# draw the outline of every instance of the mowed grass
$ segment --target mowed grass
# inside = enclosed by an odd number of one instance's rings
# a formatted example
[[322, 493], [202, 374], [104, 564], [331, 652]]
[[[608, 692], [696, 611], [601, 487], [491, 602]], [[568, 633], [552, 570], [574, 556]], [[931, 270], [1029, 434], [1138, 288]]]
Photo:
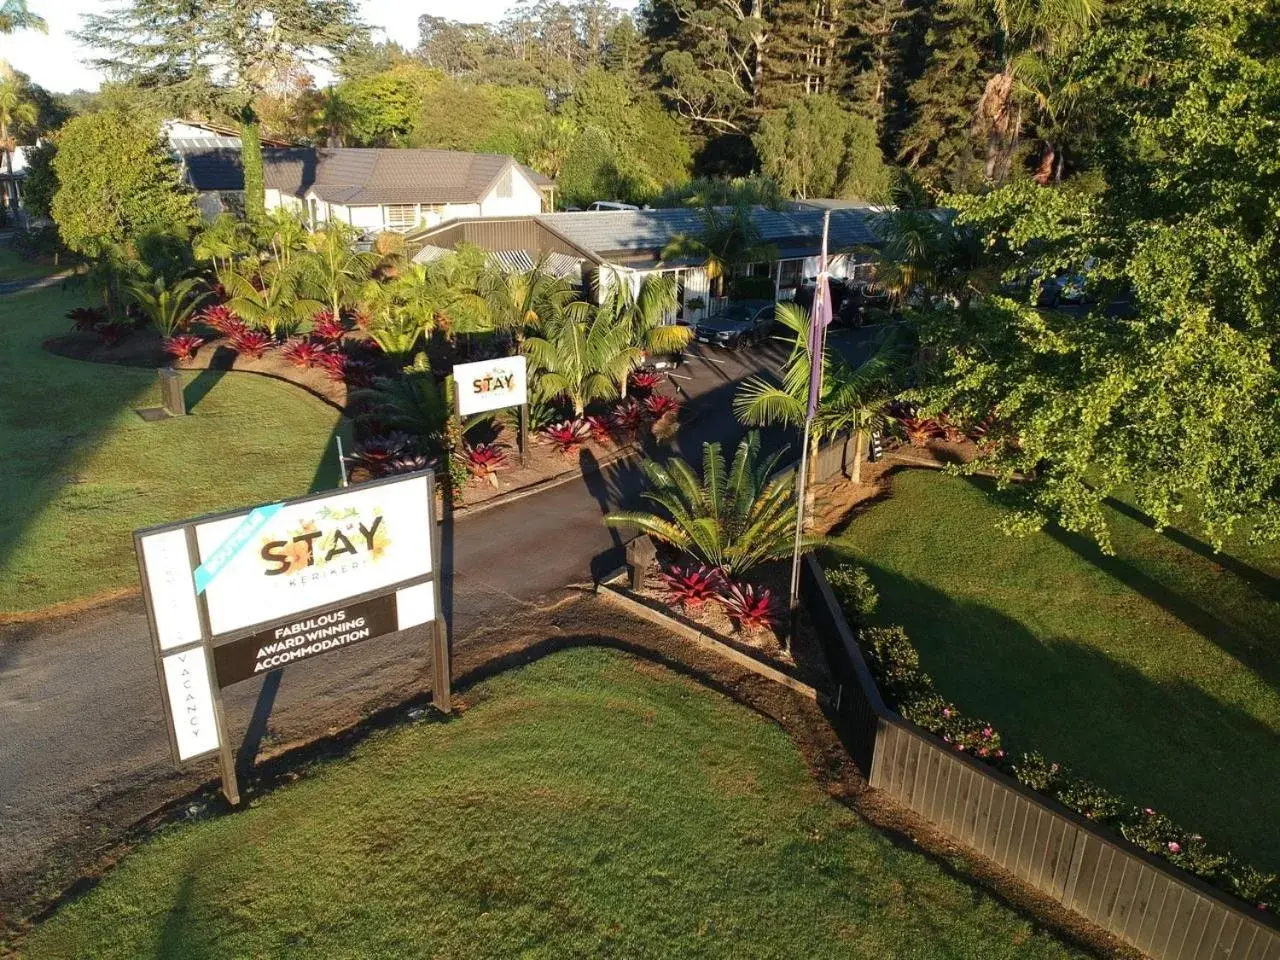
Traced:
[[19, 256], [6, 244], [0, 244], [0, 283], [22, 279], [42, 277], [70, 267], [65, 263], [61, 266], [54, 265], [51, 261], [47, 262], [42, 260], [25, 260]]
[[243, 813], [170, 828], [128, 856], [93, 890], [36, 929], [24, 949], [28, 959], [95, 958], [467, 957], [982, 958], [1060, 958], [1081, 956], [935, 862], [893, 844], [821, 792], [783, 731], [749, 711], [684, 678], [612, 650], [578, 649], [547, 658], [469, 691], [470, 709], [447, 724], [423, 723], [377, 734], [346, 759], [321, 764], [302, 780], [264, 797]]
[[1230, 544], [1220, 555], [1178, 530], [1157, 534], [1125, 503], [1111, 511], [1116, 557], [1104, 557], [1091, 542], [1058, 531], [1011, 539], [996, 528], [999, 512], [977, 483], [922, 470], [895, 475], [890, 498], [855, 519], [840, 539], [840, 551], [866, 565], [882, 595], [878, 622], [903, 624], [944, 696], [999, 727], [1011, 752], [1039, 751], [1141, 805], [1154, 807], [1262, 867], [1280, 871], [1280, 595], [1275, 549]]
[[248, 374], [184, 373], [191, 416], [154, 423], [143, 422], [134, 409], [160, 404], [156, 371], [83, 362], [54, 356], [41, 348], [43, 340], [67, 331], [66, 310], [85, 301], [84, 292], [55, 289], [0, 297], [0, 504], [0, 614], [31, 611], [137, 584], [131, 531], [139, 527], [336, 486], [337, 470], [334, 433], [344, 422], [334, 409], [294, 386]]

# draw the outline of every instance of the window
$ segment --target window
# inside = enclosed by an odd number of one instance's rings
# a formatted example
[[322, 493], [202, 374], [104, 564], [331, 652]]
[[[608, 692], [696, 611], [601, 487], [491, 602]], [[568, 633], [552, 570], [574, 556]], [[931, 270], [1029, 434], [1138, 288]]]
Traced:
[[397, 205], [388, 205], [384, 207], [386, 227], [391, 230], [407, 230], [413, 228], [418, 222], [417, 204], [399, 204]]
[[804, 261], [800, 260], [784, 260], [781, 264], [779, 287], [786, 288], [799, 286], [802, 280]]
[[495, 194], [498, 199], [511, 199], [513, 196], [513, 186], [512, 171], [508, 168], [499, 180], [496, 187]]

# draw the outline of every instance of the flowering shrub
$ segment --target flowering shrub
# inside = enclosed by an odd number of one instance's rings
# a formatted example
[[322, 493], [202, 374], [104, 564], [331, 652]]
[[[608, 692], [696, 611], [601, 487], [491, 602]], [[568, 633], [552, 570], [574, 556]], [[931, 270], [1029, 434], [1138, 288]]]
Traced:
[[587, 415], [584, 421], [587, 425], [592, 439], [599, 443], [603, 444], [611, 442], [613, 438], [612, 425], [607, 417], [596, 415]]
[[73, 323], [73, 329], [78, 332], [93, 332], [106, 321], [106, 313], [102, 308], [92, 307], [77, 307], [70, 310], [66, 315]]
[[164, 350], [176, 360], [183, 361], [190, 360], [204, 343], [203, 338], [192, 334], [181, 334], [164, 340]]
[[208, 307], [200, 314], [197, 319], [224, 336], [230, 336], [245, 328], [244, 323], [225, 304], [216, 304]]
[[632, 397], [616, 406], [612, 415], [613, 422], [619, 433], [630, 438], [634, 438], [643, 426], [647, 418], [647, 412], [644, 406]]
[[591, 427], [583, 420], [575, 418], [551, 425], [543, 430], [540, 435], [545, 441], [553, 445], [561, 453], [568, 456], [577, 450], [591, 436]]
[[719, 595], [720, 601], [729, 617], [734, 620], [739, 631], [747, 631], [773, 626], [777, 619], [777, 607], [769, 589], [764, 589], [757, 593], [755, 587], [729, 581]]
[[720, 572], [704, 564], [696, 568], [674, 565], [658, 573], [664, 584], [671, 602], [688, 610], [694, 610], [701, 607], [707, 602], [717, 598], [721, 584]]
[[[865, 627], [858, 632], [859, 644], [884, 698], [900, 715], [953, 745], [956, 750], [970, 753], [1014, 775], [1022, 783], [1088, 818], [1116, 829], [1132, 843], [1263, 909], [1280, 898], [1280, 877], [1259, 870], [1228, 853], [1211, 850], [1202, 836], [1188, 831], [1149, 807], [1139, 808], [1098, 785], [1072, 774], [1063, 766], [1036, 753], [1024, 754], [1019, 762], [1008, 764], [998, 731], [983, 721], [967, 717], [936, 691], [932, 678], [921, 669], [918, 653], [901, 627]], [[865, 594], [857, 568], [836, 568], [828, 574], [838, 601], [855, 622], [865, 616]]]
[[329, 311], [325, 311], [315, 315], [312, 322], [312, 335], [323, 341], [336, 343], [345, 335], [346, 329], [340, 320]]
[[320, 366], [320, 357], [328, 352], [326, 346], [301, 338], [295, 338], [289, 340], [283, 348], [281, 354], [289, 363], [298, 368], [310, 368]]
[[645, 397], [655, 389], [662, 381], [662, 375], [653, 371], [639, 370], [632, 373], [629, 378], [630, 389], [641, 397]]
[[644, 405], [646, 411], [651, 418], [658, 419], [679, 411], [681, 405], [675, 398], [655, 393], [646, 398]]
[[252, 330], [243, 327], [233, 332], [230, 337], [230, 344], [237, 352], [252, 359], [261, 359], [267, 350], [273, 343], [272, 338], [267, 334], [260, 331]]
[[469, 445], [465, 448], [465, 463], [468, 474], [476, 480], [490, 482], [495, 488], [498, 484], [497, 471], [507, 465], [506, 453], [496, 444], [488, 443]]

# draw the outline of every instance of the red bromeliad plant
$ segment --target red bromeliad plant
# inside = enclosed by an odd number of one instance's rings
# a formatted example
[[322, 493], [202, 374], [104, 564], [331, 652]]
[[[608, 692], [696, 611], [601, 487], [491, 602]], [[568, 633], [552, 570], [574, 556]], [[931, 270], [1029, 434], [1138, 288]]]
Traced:
[[106, 320], [106, 313], [102, 308], [94, 307], [75, 307], [65, 315], [73, 322], [73, 330], [80, 332], [95, 332]]
[[728, 615], [734, 621], [741, 632], [773, 626], [777, 618], [777, 608], [770, 591], [766, 589], [757, 592], [754, 586], [729, 581], [718, 597]]
[[591, 429], [585, 421], [580, 419], [570, 419], [547, 427], [541, 433], [542, 438], [547, 442], [555, 446], [558, 451], [567, 456], [571, 455], [590, 437]]
[[212, 328], [224, 336], [232, 336], [239, 331], [245, 329], [243, 321], [224, 304], [216, 304], [208, 307], [197, 317], [198, 321]]
[[942, 413], [937, 420], [938, 429], [943, 439], [951, 443], [964, 443], [968, 438], [967, 433], [959, 423], [951, 419], [947, 414]]
[[134, 329], [133, 325], [117, 321], [110, 321], [97, 326], [96, 331], [106, 345], [113, 346], [117, 344]]
[[644, 403], [645, 409], [651, 418], [657, 419], [673, 413], [677, 413], [681, 405], [675, 398], [655, 393], [646, 398]]
[[281, 352], [284, 359], [294, 366], [300, 368], [311, 368], [320, 366], [322, 357], [329, 352], [326, 346], [307, 340], [299, 338], [293, 338], [286, 343]]
[[681, 606], [688, 610], [695, 610], [700, 608], [707, 602], [718, 598], [722, 577], [719, 571], [704, 564], [696, 568], [674, 565], [658, 573], [673, 604]]
[[164, 340], [164, 348], [166, 352], [178, 361], [185, 361], [191, 359], [205, 342], [203, 338], [192, 334], [181, 334]]
[[347, 331], [343, 323], [328, 310], [315, 315], [313, 319], [312, 332], [313, 336], [323, 341], [334, 343], [342, 339]]
[[385, 435], [370, 437], [359, 444], [348, 460], [354, 467], [362, 468], [374, 476], [380, 476], [392, 471], [393, 465], [401, 467], [403, 458], [411, 454], [411, 439], [407, 434], [396, 432]]
[[355, 389], [366, 389], [372, 386], [376, 375], [376, 371], [373, 365], [363, 360], [348, 358], [342, 370], [342, 378], [348, 387]]
[[611, 442], [613, 438], [612, 424], [607, 417], [598, 415], [590, 415], [584, 418], [589, 429], [592, 439], [599, 443], [604, 444]]
[[388, 461], [384, 471], [389, 474], [397, 474], [413, 472], [425, 469], [431, 465], [430, 459], [424, 454], [412, 451], [397, 455]]
[[629, 437], [635, 437], [644, 426], [647, 416], [646, 408], [633, 398], [620, 403], [613, 412], [613, 421], [619, 432]]
[[641, 397], [646, 396], [654, 390], [662, 381], [662, 375], [652, 371], [640, 370], [631, 373], [629, 380], [632, 391]]
[[465, 447], [465, 464], [467, 472], [476, 480], [487, 481], [498, 487], [497, 471], [506, 466], [507, 458], [505, 453], [497, 444], [489, 443], [481, 443]]
[[346, 355], [336, 351], [323, 351], [316, 356], [316, 366], [323, 369], [331, 380], [340, 381], [344, 380], [345, 369], [349, 359]]
[[230, 344], [239, 354], [255, 360], [262, 359], [265, 353], [273, 344], [272, 338], [267, 334], [259, 331], [243, 328], [234, 332], [230, 337]]

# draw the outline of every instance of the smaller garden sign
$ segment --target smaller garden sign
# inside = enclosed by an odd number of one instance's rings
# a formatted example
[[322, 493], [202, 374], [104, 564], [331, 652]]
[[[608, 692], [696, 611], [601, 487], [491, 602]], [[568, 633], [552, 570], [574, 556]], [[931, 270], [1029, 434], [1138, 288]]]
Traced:
[[463, 416], [527, 404], [527, 365], [525, 356], [515, 356], [457, 365], [452, 369], [456, 386], [458, 413]]
[[224, 794], [238, 804], [238, 788], [221, 699], [221, 689], [283, 667], [415, 626], [432, 623], [435, 705], [446, 712], [451, 708], [447, 637], [439, 600], [439, 541], [435, 531], [434, 473], [422, 470], [343, 490], [137, 531], [134, 536], [174, 758], [179, 765], [217, 754], [222, 758]]

